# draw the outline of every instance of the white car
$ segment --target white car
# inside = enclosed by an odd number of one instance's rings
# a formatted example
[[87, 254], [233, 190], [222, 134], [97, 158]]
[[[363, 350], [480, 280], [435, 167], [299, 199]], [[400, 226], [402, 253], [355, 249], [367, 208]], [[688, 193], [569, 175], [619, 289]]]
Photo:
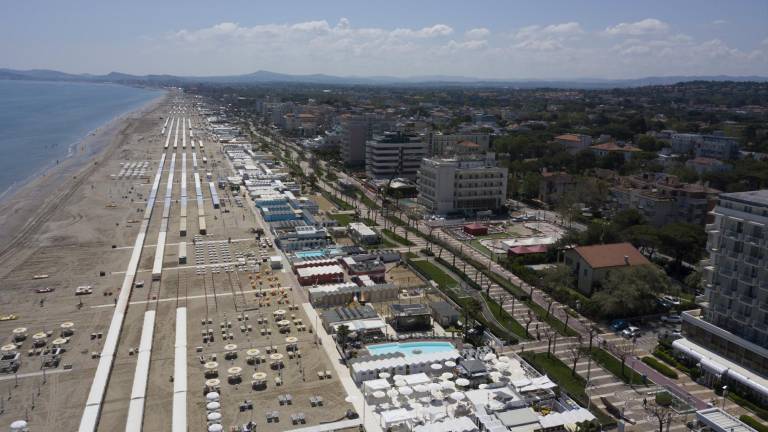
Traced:
[[634, 326], [630, 326], [623, 330], [621, 334], [624, 338], [630, 339], [635, 337], [639, 337], [641, 335], [641, 331], [640, 328]]
[[661, 317], [661, 321], [672, 324], [679, 324], [683, 321], [680, 315], [669, 315], [667, 316], [663, 316]]

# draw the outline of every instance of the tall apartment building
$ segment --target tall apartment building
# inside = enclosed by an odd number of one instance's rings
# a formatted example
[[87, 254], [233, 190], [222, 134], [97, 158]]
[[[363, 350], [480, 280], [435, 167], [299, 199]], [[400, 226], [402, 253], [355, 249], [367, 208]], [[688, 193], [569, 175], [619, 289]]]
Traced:
[[428, 144], [429, 152], [430, 156], [445, 156], [459, 154], [470, 154], [472, 153], [483, 154], [489, 150], [490, 146], [490, 134], [484, 133], [456, 134], [445, 134], [430, 132], [424, 137]]
[[365, 149], [365, 163], [367, 176], [374, 179], [387, 179], [400, 177], [404, 178], [415, 179], [422, 159], [427, 156], [427, 144], [419, 137], [392, 132], [388, 132], [366, 142]]
[[737, 159], [739, 150], [739, 144], [736, 138], [727, 136], [720, 134], [707, 135], [684, 133], [673, 133], [670, 140], [671, 148], [674, 153], [687, 154], [692, 154], [698, 157], [703, 157], [724, 160]]
[[616, 211], [635, 209], [641, 213], [650, 224], [659, 227], [670, 223], [685, 222], [705, 225], [708, 213], [714, 205], [716, 195], [719, 191], [702, 184], [695, 184], [682, 182], [675, 176], [657, 173], [643, 173], [636, 175], [622, 177], [617, 185], [610, 188], [609, 193]]
[[[687, 312], [683, 314], [683, 333], [686, 339], [674, 342], [673, 346], [683, 354], [700, 361], [705, 372], [724, 375], [721, 379], [729, 381], [729, 389], [732, 385], [748, 387], [758, 398], [768, 401], [768, 189], [757, 191], [720, 194], [717, 207], [713, 210], [714, 223], [707, 225], [709, 258], [704, 264], [705, 302], [701, 313]], [[717, 367], [708, 364], [713, 361], [721, 366], [719, 372]]]
[[350, 166], [361, 165], [365, 162], [365, 145], [367, 140], [371, 137], [370, 122], [364, 116], [360, 115], [344, 114], [340, 120], [340, 152], [342, 160], [345, 164]]
[[417, 184], [419, 192], [419, 202], [434, 214], [463, 213], [472, 213], [484, 210], [490, 210], [495, 211], [502, 207], [506, 201], [508, 172], [507, 168], [498, 167], [491, 152], [485, 159], [471, 158], [429, 158], [422, 161], [418, 174]]

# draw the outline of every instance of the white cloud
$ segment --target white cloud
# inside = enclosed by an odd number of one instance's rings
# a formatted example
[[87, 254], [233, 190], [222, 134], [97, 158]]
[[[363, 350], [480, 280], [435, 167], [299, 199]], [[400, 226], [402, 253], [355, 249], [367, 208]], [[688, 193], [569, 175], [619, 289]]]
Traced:
[[[231, 22], [222, 22], [208, 27], [175, 31], [163, 38], [143, 41], [144, 47], [136, 51], [145, 57], [143, 63], [134, 58], [130, 64], [154, 64], [158, 68], [153, 73], [212, 75], [246, 73], [261, 69], [290, 73], [323, 73], [341, 75], [425, 75], [446, 73], [487, 78], [546, 78], [591, 77], [622, 78], [654, 75], [703, 74], [759, 74], [768, 69], [768, 40], [755, 42], [757, 47], [750, 51], [736, 48], [718, 39], [697, 40], [658, 20], [650, 19], [595, 29], [584, 29], [578, 21], [527, 26], [509, 31], [483, 28], [456, 29], [442, 22], [413, 28], [357, 27], [347, 19], [341, 18], [334, 24], [321, 20], [282, 24], [268, 23], [249, 26]], [[619, 38], [606, 38], [606, 34], [623, 36]]]
[[717, 25], [723, 25], [728, 23], [728, 21], [723, 19], [717, 19], [719, 20], [715, 20], [710, 24]]
[[465, 37], [468, 39], [484, 39], [488, 37], [491, 33], [489, 29], [485, 28], [475, 28], [465, 32]]
[[666, 23], [657, 19], [652, 18], [648, 18], [632, 23], [622, 23], [606, 28], [605, 33], [609, 35], [628, 35], [633, 36], [664, 33], [669, 30], [669, 25]]

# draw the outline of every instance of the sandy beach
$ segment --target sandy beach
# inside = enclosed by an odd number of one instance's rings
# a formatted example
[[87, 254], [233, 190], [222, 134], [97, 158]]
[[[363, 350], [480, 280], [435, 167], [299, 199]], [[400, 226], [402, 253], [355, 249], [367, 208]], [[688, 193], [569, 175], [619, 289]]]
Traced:
[[53, 162], [46, 168], [13, 191], [0, 198], [0, 258], [0, 278], [13, 268], [12, 258], [23, 254], [24, 250], [20, 247], [34, 234], [77, 187], [83, 184], [99, 164], [112, 156], [117, 148], [124, 144], [129, 138], [131, 121], [150, 114], [158, 109], [168, 98], [167, 94], [155, 99], [138, 109], [114, 118], [108, 123], [92, 131], [79, 142], [72, 146], [73, 154], [57, 163]]

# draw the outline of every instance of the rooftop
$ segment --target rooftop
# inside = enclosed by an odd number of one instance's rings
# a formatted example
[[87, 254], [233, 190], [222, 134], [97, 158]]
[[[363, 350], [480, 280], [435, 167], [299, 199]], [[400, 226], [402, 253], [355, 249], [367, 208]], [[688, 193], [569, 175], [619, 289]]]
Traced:
[[608, 142], [604, 143], [591, 146], [592, 149], [607, 151], [630, 152], [638, 152], [642, 151], [638, 148], [630, 145], [620, 145], [615, 142]]
[[728, 199], [742, 202], [756, 204], [762, 206], [768, 206], [768, 189], [761, 190], [749, 191], [744, 192], [726, 193], [720, 195], [720, 198]]
[[399, 316], [428, 315], [429, 315], [429, 311], [426, 304], [391, 304], [390, 307], [394, 315]]
[[593, 268], [601, 268], [625, 266], [633, 266], [650, 264], [647, 258], [640, 253], [631, 243], [625, 243], [585, 246], [576, 247], [574, 251], [578, 254]]

